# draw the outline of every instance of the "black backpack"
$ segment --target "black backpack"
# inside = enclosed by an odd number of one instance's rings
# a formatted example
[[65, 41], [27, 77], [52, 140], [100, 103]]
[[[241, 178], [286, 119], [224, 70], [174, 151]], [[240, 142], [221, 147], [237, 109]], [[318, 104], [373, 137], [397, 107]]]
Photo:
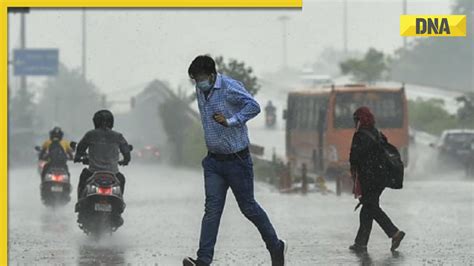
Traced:
[[48, 156], [48, 158], [52, 164], [61, 164], [66, 163], [68, 158], [66, 153], [62, 146], [61, 145], [60, 141], [56, 140], [55, 140], [49, 145], [48, 150], [47, 158]]
[[380, 174], [384, 177], [383, 184], [386, 187], [394, 189], [400, 189], [403, 187], [404, 169], [404, 165], [401, 159], [398, 149], [380, 136], [380, 132], [378, 132], [378, 136], [374, 136], [372, 132], [363, 129], [359, 131], [365, 134], [371, 138], [377, 144], [380, 149], [380, 162], [381, 172]]

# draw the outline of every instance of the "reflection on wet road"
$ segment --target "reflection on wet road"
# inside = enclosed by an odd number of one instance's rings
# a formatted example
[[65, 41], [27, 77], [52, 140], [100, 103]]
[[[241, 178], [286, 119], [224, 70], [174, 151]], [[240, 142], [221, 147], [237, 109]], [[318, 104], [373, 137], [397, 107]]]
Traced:
[[89, 244], [79, 245], [79, 254], [77, 264], [80, 265], [126, 265], [125, 252], [120, 246], [113, 246], [111, 247], [107, 246], [103, 246], [100, 244], [94, 244], [93, 243]]

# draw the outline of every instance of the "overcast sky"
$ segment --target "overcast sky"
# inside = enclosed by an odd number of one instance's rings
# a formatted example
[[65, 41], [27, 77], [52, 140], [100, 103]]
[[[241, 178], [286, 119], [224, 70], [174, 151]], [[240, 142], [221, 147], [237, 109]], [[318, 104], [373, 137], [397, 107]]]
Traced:
[[[277, 18], [283, 15], [288, 16], [288, 45], [289, 65], [296, 68], [302, 68], [304, 64], [313, 63], [324, 47], [342, 48], [342, 0], [325, 1], [305, 0], [303, 9], [216, 9], [210, 10], [180, 9], [87, 9], [87, 76], [105, 93], [135, 87], [156, 78], [169, 81], [173, 85], [190, 85], [187, 81], [187, 68], [191, 60], [198, 54], [208, 53], [243, 60], [253, 67], [258, 74], [276, 70], [282, 65], [282, 25]], [[367, 1], [351, 0], [348, 5], [348, 19], [349, 23], [348, 44], [350, 50], [365, 50], [370, 46], [390, 53], [402, 45], [402, 39], [399, 35], [399, 16], [402, 11], [402, 0]], [[27, 16], [27, 48], [58, 48], [60, 52], [60, 61], [70, 68], [77, 68], [81, 66], [82, 43], [81, 18], [83, 12], [79, 9], [32, 9]], [[440, 0], [417, 0], [408, 2], [408, 14], [445, 14], [450, 12], [452, 1]], [[9, 45], [10, 50], [19, 46], [19, 15], [9, 15]], [[30, 79], [33, 83], [39, 79]]]

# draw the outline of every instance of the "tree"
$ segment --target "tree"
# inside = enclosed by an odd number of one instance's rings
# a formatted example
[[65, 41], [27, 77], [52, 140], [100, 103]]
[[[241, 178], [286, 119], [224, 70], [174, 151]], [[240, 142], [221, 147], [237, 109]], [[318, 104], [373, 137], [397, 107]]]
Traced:
[[9, 112], [10, 116], [9, 123], [10, 130], [9, 135], [9, 145], [14, 149], [9, 149], [9, 156], [10, 160], [13, 164], [31, 161], [32, 154], [31, 149], [34, 145], [33, 143], [35, 135], [34, 124], [36, 106], [33, 101], [33, 94], [25, 88], [21, 88], [12, 98], [9, 102]]
[[40, 101], [38, 113], [46, 130], [53, 126], [58, 126], [62, 127], [66, 134], [69, 134], [75, 137], [81, 137], [86, 131], [92, 127], [92, 116], [98, 109], [106, 107], [102, 104], [103, 97], [93, 83], [86, 81], [78, 70], [71, 70], [60, 64], [58, 75], [47, 80], [44, 84], [42, 97]]
[[180, 90], [176, 94], [169, 90], [170, 93], [166, 96], [168, 98], [160, 104], [158, 109], [162, 122], [162, 126], [168, 138], [169, 142], [173, 148], [172, 155], [172, 162], [178, 165], [193, 166], [198, 166], [200, 161], [206, 150], [205, 147], [202, 127], [199, 122], [199, 116], [189, 105], [192, 101], [187, 93]]
[[357, 51], [348, 51], [347, 53], [342, 50], [339, 50], [333, 47], [326, 47], [318, 56], [315, 62], [312, 67], [315, 71], [316, 69], [318, 74], [327, 74], [331, 76], [339, 76], [341, 69], [340, 71], [339, 63], [344, 61], [350, 58], [356, 58], [361, 57], [364, 55]]
[[434, 134], [438, 135], [444, 130], [457, 127], [457, 122], [455, 117], [451, 115], [443, 108], [444, 102], [443, 100], [434, 99], [426, 100], [419, 99], [415, 100], [408, 100], [408, 109], [410, 120], [410, 125], [415, 129]]
[[459, 108], [457, 112], [457, 117], [461, 127], [466, 128], [474, 128], [474, 93], [466, 93], [465, 95], [457, 97], [456, 100], [461, 103], [462, 103], [462, 107]]
[[30, 130], [32, 128], [33, 124], [35, 104], [33, 102], [33, 93], [29, 92], [26, 88], [22, 88], [16, 93], [12, 99], [10, 104], [11, 120], [10, 122], [13, 128], [25, 130], [26, 129]]
[[234, 59], [231, 59], [226, 63], [222, 55], [215, 58], [218, 71], [221, 73], [231, 77], [242, 82], [249, 93], [253, 95], [257, 94], [261, 86], [258, 81], [257, 77], [253, 75], [253, 71], [252, 67], [246, 66], [244, 62], [240, 62]]
[[342, 74], [351, 74], [357, 82], [363, 82], [372, 83], [382, 78], [383, 73], [387, 70], [386, 60], [384, 54], [380, 52], [373, 48], [370, 48], [362, 59], [349, 59], [340, 63], [340, 67]]
[[459, 0], [453, 5], [452, 14], [465, 14], [467, 19], [467, 37], [461, 38], [419, 38], [414, 41], [406, 48], [401, 48], [396, 52], [393, 62], [390, 66], [391, 72], [391, 78], [398, 81], [457, 90], [471, 91], [474, 85], [472, 79], [474, 56], [474, 40], [472, 28], [472, 16], [474, 13], [474, 1], [470, 0]]

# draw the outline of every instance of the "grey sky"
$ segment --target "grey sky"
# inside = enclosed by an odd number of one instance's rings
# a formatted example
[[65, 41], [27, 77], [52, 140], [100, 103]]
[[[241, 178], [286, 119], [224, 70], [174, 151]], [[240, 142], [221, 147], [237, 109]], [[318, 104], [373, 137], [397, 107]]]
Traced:
[[[289, 66], [300, 68], [306, 63], [313, 63], [324, 47], [342, 48], [342, 1], [312, 1], [306, 0], [302, 10], [273, 9], [226, 9], [222, 10], [162, 9], [94, 9], [87, 12], [87, 28], [88, 32], [87, 49], [87, 76], [102, 90], [107, 93], [133, 87], [156, 78], [169, 81], [173, 85], [187, 85], [187, 68], [190, 62], [197, 54], [208, 53], [243, 60], [254, 67], [257, 73], [273, 71], [282, 65], [282, 27], [277, 18], [282, 15], [289, 16], [288, 30]], [[349, 35], [349, 50], [364, 50], [371, 46], [390, 53], [402, 44], [402, 39], [399, 35], [399, 16], [402, 11], [402, 1], [369, 1], [355, 0], [348, 3]], [[60, 48], [60, 61], [72, 68], [78, 68], [81, 64], [81, 9], [33, 9], [27, 16], [27, 48]], [[408, 14], [445, 14], [450, 12], [452, 1], [437, 1], [420, 0], [408, 2]], [[9, 15], [9, 39], [10, 49], [19, 46], [19, 15]], [[40, 80], [33, 77], [31, 81]]]

